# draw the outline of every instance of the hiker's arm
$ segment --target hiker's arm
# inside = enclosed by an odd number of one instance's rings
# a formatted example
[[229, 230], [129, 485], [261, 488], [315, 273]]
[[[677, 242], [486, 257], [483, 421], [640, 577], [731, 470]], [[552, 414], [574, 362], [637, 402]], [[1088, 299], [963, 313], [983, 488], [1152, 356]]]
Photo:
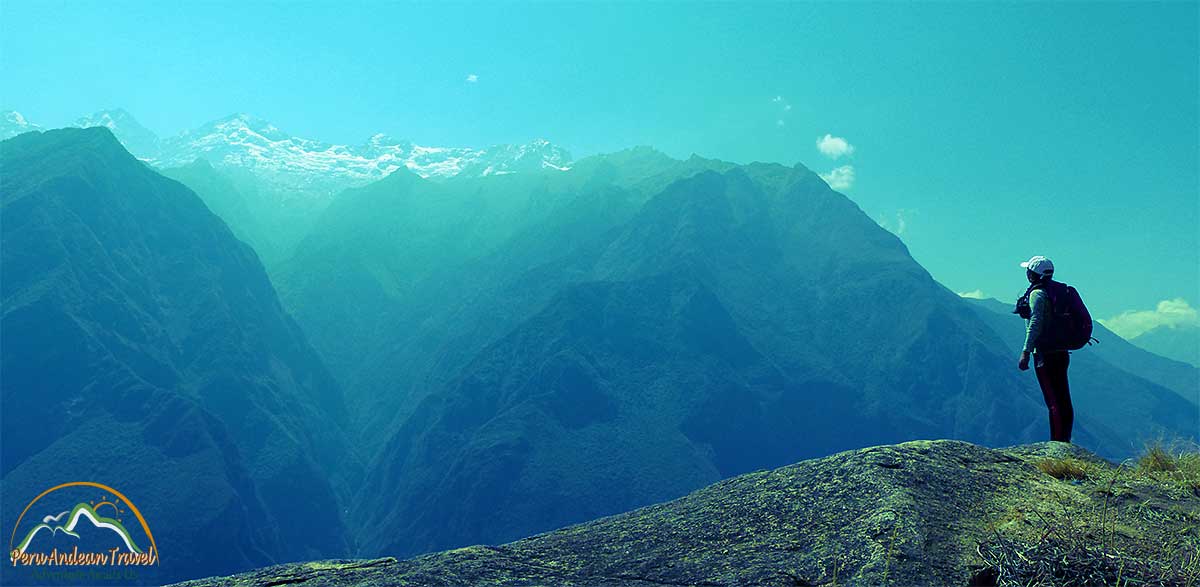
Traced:
[[1026, 336], [1022, 351], [1022, 353], [1027, 353], [1032, 352], [1043, 329], [1046, 308], [1045, 299], [1045, 293], [1040, 290], [1035, 290], [1030, 293], [1029, 298], [1031, 313], [1027, 326]]

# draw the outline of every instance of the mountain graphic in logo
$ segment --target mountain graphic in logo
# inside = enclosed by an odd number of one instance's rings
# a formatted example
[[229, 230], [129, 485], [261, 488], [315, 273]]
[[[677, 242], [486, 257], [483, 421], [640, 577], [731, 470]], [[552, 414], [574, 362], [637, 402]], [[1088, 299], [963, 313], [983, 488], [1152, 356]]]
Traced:
[[44, 517], [41, 523], [33, 527], [18, 544], [16, 548], [23, 554], [35, 540], [44, 541], [54, 541], [60, 534], [81, 540], [81, 531], [88, 531], [89, 536], [94, 533], [89, 530], [99, 530], [99, 534], [111, 539], [114, 535], [123, 546], [133, 553], [141, 554], [143, 550], [139, 547], [119, 519], [106, 517], [96, 511], [108, 505], [119, 515], [120, 509], [114, 502], [102, 501], [94, 505], [87, 503], [78, 503], [71, 510], [62, 512], [57, 515]]

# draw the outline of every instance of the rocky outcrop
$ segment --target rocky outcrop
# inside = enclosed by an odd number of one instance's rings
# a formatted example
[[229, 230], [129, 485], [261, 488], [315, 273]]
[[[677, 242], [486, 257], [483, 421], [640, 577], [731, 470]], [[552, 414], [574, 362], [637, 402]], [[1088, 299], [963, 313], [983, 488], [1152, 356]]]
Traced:
[[[1194, 486], [1155, 483], [1151, 477], [1105, 461], [1074, 445], [1044, 443], [994, 450], [959, 441], [919, 441], [852, 451], [728, 479], [679, 499], [498, 546], [474, 546], [404, 560], [332, 561], [276, 566], [241, 575], [184, 583], [190, 587], [213, 585], [801, 585], [850, 584], [893, 585], [969, 585], [973, 580], [996, 581], [984, 558], [993, 542], [1032, 543], [1069, 535], [1118, 552], [1167, 559], [1175, 550], [1200, 546], [1200, 491]], [[1085, 474], [1061, 479], [1045, 472], [1048, 463], [1069, 463]]]

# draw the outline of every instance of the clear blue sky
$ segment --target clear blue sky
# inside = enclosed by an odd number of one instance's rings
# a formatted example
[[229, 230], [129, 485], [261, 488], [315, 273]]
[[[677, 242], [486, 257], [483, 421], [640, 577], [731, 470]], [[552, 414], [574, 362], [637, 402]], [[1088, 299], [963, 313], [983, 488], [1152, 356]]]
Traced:
[[[1061, 279], [1078, 285], [1096, 315], [1105, 317], [1179, 297], [1200, 306], [1200, 176], [1198, 3], [908, 4], [571, 4], [433, 5], [384, 3], [28, 2], [5, 0], [0, 5], [0, 107], [17, 110], [42, 126], [60, 126], [99, 108], [124, 107], [156, 133], [170, 134], [234, 112], [250, 112], [298, 136], [354, 144], [379, 131], [431, 145], [484, 145], [546, 137], [579, 156], [647, 143], [680, 158], [693, 153], [735, 161], [801, 162], [820, 173], [851, 164], [856, 181], [843, 191], [875, 218], [899, 233], [919, 262], [954, 291], [980, 290], [1008, 301], [1024, 290], [1020, 261], [1037, 252], [1055, 259]], [[847, 139], [855, 151], [834, 161], [817, 150], [816, 140], [827, 133]]]

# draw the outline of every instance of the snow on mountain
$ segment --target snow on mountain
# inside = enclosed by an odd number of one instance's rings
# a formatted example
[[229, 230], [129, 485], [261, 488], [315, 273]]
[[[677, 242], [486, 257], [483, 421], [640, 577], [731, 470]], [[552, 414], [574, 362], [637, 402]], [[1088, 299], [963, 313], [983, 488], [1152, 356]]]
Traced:
[[40, 126], [28, 122], [18, 111], [4, 111], [0, 113], [0, 140], [4, 140], [27, 132], [43, 130]]
[[567, 151], [540, 139], [525, 145], [501, 145], [480, 149], [457, 147], [426, 147], [380, 134], [374, 135], [361, 145], [351, 146], [334, 144], [291, 136], [268, 122], [245, 114], [237, 114], [216, 121], [164, 141], [162, 155], [153, 163], [163, 167], [177, 167], [203, 157], [214, 164], [248, 169], [277, 180], [317, 189], [326, 183], [360, 185], [383, 178], [397, 169], [404, 167], [423, 177], [447, 178], [465, 173], [469, 175], [490, 175], [546, 168], [566, 169], [571, 159]]
[[152, 160], [159, 154], [161, 141], [157, 134], [140, 124], [134, 117], [124, 110], [119, 109], [104, 110], [80, 118], [75, 122], [75, 126], [85, 128], [101, 126], [109, 128], [122, 144], [132, 153], [136, 156], [143, 159]]
[[[567, 170], [572, 160], [569, 152], [541, 138], [522, 145], [497, 145], [484, 148], [423, 146], [378, 133], [360, 145], [340, 145], [292, 136], [267, 121], [245, 114], [227, 116], [175, 136], [161, 139], [122, 109], [101, 111], [77, 120], [75, 127], [105, 126], [136, 156], [160, 168], [181, 167], [203, 158], [214, 166], [246, 170], [273, 184], [314, 194], [325, 194], [378, 180], [403, 167], [425, 178], [496, 175], [545, 169]], [[0, 123], [0, 139], [40, 128], [27, 122], [18, 112], [5, 112]]]

